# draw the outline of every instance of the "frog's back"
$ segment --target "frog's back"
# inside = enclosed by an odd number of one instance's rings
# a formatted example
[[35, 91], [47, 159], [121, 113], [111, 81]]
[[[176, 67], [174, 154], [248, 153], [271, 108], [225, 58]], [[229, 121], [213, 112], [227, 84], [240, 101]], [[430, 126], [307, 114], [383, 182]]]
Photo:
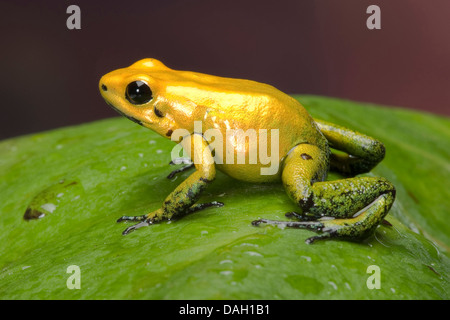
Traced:
[[221, 122], [225, 122], [225, 128], [254, 129], [278, 129], [280, 141], [280, 154], [284, 155], [294, 146], [300, 143], [309, 143], [325, 148], [326, 141], [312, 118], [299, 101], [270, 85], [249, 80], [220, 77], [191, 72], [179, 72], [184, 77], [182, 86], [170, 90], [183, 90], [183, 96], [195, 102], [199, 108], [198, 120], [210, 122], [207, 128], [217, 127]]
[[[297, 100], [269, 85], [247, 80], [218, 77], [194, 73], [186, 73], [186, 79], [180, 85], [166, 89], [175, 95], [181, 95], [196, 103], [196, 120], [203, 123], [203, 132], [208, 129], [219, 129], [223, 134], [228, 129], [240, 129], [247, 133], [251, 130], [256, 133], [259, 148], [261, 144], [261, 130], [267, 130], [267, 155], [271, 155], [271, 161], [276, 161], [280, 164], [289, 151], [295, 146], [302, 143], [314, 144], [323, 149], [328, 148], [327, 143], [311, 116]], [[216, 168], [237, 179], [252, 182], [269, 182], [279, 180], [281, 171], [273, 175], [261, 175], [261, 167], [269, 167], [259, 161], [255, 164], [249, 164], [250, 154], [258, 151], [248, 142], [243, 145], [235, 145], [234, 138], [225, 137], [226, 143], [221, 151], [216, 151], [216, 155], [220, 153], [222, 157], [229, 151], [224, 147], [234, 144], [235, 161], [231, 164], [218, 164]], [[277, 148], [278, 152], [278, 158], [274, 160], [272, 154], [273, 134], [272, 130], [277, 130], [278, 134]], [[244, 151], [246, 156], [245, 164], [237, 164], [237, 154]]]

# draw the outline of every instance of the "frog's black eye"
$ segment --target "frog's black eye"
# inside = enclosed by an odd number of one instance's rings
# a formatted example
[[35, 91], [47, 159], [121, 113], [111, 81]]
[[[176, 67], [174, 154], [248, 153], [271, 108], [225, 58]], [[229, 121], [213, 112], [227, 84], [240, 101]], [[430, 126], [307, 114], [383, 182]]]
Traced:
[[126, 89], [125, 96], [128, 101], [135, 105], [139, 105], [144, 104], [148, 102], [153, 98], [151, 89], [150, 88], [145, 82], [141, 81], [136, 81], [129, 83]]

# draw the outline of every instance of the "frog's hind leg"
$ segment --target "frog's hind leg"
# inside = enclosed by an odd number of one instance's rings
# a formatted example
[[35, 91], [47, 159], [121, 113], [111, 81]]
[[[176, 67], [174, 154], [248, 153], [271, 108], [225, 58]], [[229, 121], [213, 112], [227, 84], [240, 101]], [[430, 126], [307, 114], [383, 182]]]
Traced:
[[329, 142], [329, 146], [336, 150], [343, 151], [344, 153], [331, 152], [330, 169], [341, 173], [345, 175], [352, 176], [370, 171], [374, 167], [384, 158], [385, 152], [385, 147], [380, 141], [368, 136], [341, 126], [318, 119], [314, 119], [319, 128]]
[[309, 229], [321, 234], [308, 239], [306, 243], [311, 243], [316, 240], [333, 237], [350, 240], [360, 240], [368, 237], [383, 220], [393, 203], [395, 196], [395, 189], [392, 184], [383, 178], [369, 177], [359, 177], [330, 181], [321, 181], [318, 177], [322, 176], [327, 162], [325, 153], [315, 146], [306, 144], [301, 144], [294, 148], [286, 158], [283, 166], [282, 179], [284, 186], [291, 199], [297, 203], [302, 210], [302, 214], [290, 213], [289, 216], [293, 216], [302, 221], [276, 221], [264, 219], [253, 221], [253, 225], [264, 223], [279, 225], [284, 227]]

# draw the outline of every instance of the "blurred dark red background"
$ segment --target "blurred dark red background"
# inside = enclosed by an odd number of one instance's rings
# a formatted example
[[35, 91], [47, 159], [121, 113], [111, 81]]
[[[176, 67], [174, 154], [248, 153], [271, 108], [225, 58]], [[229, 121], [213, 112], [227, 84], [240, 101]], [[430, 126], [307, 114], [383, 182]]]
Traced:
[[[172, 68], [190, 70], [224, 76], [250, 79], [271, 84], [288, 93], [314, 94], [416, 109], [450, 116], [450, 0], [393, 0], [247, 1], [176, 0], [148, 1], [30, 1], [0, 1], [1, 59], [0, 91], [1, 95], [0, 139], [117, 115], [103, 101], [98, 92], [98, 81], [102, 74], [146, 57], [158, 58]], [[366, 28], [367, 6], [375, 4], [381, 8], [381, 30], [370, 30]], [[81, 9], [81, 30], [66, 29], [67, 7], [76, 3]]]

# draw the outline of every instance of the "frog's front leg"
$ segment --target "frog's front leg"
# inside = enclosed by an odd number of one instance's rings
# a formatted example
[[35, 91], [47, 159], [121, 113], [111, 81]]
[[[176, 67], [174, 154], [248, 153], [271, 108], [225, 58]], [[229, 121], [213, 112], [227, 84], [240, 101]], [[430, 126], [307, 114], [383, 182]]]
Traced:
[[206, 142], [200, 134], [192, 134], [190, 137], [184, 138], [181, 144], [191, 156], [194, 161], [196, 171], [192, 174], [173, 191], [164, 201], [162, 207], [155, 211], [143, 216], [129, 217], [125, 216], [118, 219], [118, 222], [125, 221], [140, 221], [139, 223], [126, 229], [123, 233], [124, 235], [139, 228], [158, 222], [165, 219], [169, 219], [194, 212], [209, 207], [214, 206], [219, 207], [224, 205], [220, 202], [214, 202], [203, 204], [195, 204], [204, 189], [214, 180], [216, 171], [214, 161], [209, 148]]
[[294, 215], [302, 221], [276, 221], [264, 219], [253, 221], [253, 225], [264, 223], [272, 224], [295, 228], [306, 228], [321, 234], [307, 239], [306, 243], [311, 243], [315, 240], [333, 237], [350, 240], [360, 240], [368, 237], [383, 220], [393, 203], [395, 196], [395, 189], [392, 184], [383, 178], [369, 177], [358, 177], [333, 181], [319, 181], [327, 167], [327, 159], [325, 153], [315, 146], [306, 144], [300, 144], [285, 159], [282, 175], [282, 180], [286, 190], [291, 199], [297, 203], [302, 210], [301, 214]]

